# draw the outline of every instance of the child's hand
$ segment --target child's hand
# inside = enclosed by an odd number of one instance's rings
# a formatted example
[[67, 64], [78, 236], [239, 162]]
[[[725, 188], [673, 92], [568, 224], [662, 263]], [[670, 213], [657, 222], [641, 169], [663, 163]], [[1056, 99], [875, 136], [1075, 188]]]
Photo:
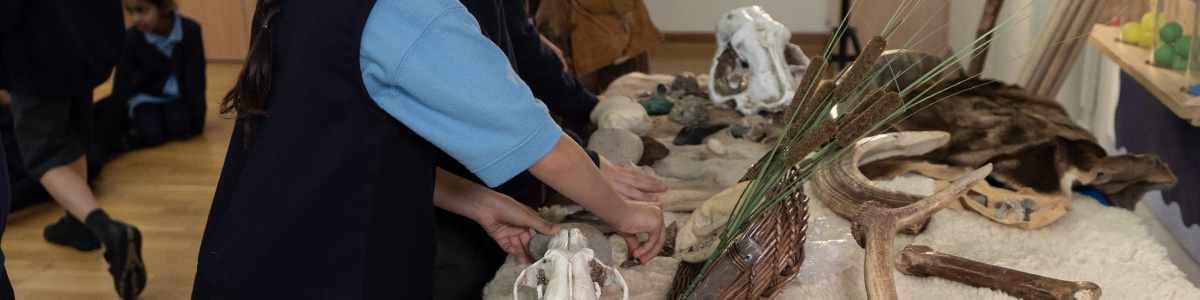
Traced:
[[[621, 236], [625, 238], [628, 246], [630, 258], [638, 258], [643, 264], [648, 262], [658, 254], [666, 241], [666, 236], [662, 210], [657, 203], [637, 201], [627, 201], [631, 210], [615, 220], [605, 220], [616, 229]], [[636, 234], [647, 233], [649, 237], [644, 244], [640, 244]]]
[[657, 193], [662, 193], [667, 191], [667, 186], [658, 179], [652, 176], [644, 174], [638, 172], [627, 168], [622, 165], [615, 165], [602, 156], [600, 156], [599, 163], [599, 168], [602, 174], [617, 192], [623, 196], [633, 200], [652, 202], [658, 202], [658, 197], [653, 194]]
[[494, 199], [486, 200], [488, 208], [483, 210], [481, 214], [476, 220], [501, 247], [505, 251], [515, 256], [518, 263], [523, 264], [533, 262], [529, 247], [531, 236], [529, 232], [530, 227], [541, 234], [556, 235], [562, 228], [542, 219], [530, 208], [506, 196], [500, 195]]

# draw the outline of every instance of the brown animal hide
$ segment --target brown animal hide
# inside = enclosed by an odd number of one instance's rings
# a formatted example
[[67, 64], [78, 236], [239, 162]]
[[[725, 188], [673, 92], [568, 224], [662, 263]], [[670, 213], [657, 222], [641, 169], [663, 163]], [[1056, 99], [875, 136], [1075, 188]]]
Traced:
[[575, 74], [586, 75], [611, 64], [619, 64], [644, 52], [654, 45], [662, 41], [662, 35], [653, 24], [642, 0], [577, 0], [571, 1], [561, 0], [541, 1], [536, 18], [538, 25], [537, 29], [571, 58], [570, 64]]
[[[1109, 156], [1091, 134], [1071, 121], [1062, 107], [1052, 99], [1035, 95], [1017, 86], [974, 79], [969, 79], [953, 87], [947, 87], [959, 80], [950, 80], [943, 84], [923, 87], [931, 92], [945, 90], [925, 103], [909, 111], [908, 115], [894, 124], [894, 131], [920, 131], [939, 130], [951, 133], [951, 141], [944, 147], [921, 157], [895, 159], [909, 162], [920, 161], [970, 168], [992, 163], [996, 168], [990, 177], [1008, 189], [1017, 190], [1027, 187], [1044, 194], [1069, 195], [1072, 185], [1092, 185], [1100, 190], [1117, 206], [1131, 210], [1145, 192], [1170, 188], [1178, 181], [1166, 164], [1153, 155], [1141, 154]], [[867, 176], [894, 173], [888, 170], [904, 163], [886, 160], [861, 168]], [[906, 95], [908, 101], [923, 92], [919, 90]]]

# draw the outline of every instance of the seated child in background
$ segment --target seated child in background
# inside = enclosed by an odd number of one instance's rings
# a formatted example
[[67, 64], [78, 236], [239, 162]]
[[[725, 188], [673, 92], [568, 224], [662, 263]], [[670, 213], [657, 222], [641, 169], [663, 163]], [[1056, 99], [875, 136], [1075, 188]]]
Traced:
[[134, 25], [128, 29], [124, 51], [116, 67], [112, 95], [98, 104], [95, 110], [96, 136], [98, 145], [109, 153], [122, 151], [132, 147], [150, 147], [159, 145], [169, 140], [181, 139], [202, 133], [205, 119], [205, 62], [200, 27], [194, 20], [178, 15], [175, 0], [123, 0], [123, 4]]

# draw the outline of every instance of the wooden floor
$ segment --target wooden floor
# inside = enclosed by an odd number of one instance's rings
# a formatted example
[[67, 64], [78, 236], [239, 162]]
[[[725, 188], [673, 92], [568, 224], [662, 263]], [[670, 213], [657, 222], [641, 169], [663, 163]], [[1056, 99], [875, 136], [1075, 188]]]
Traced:
[[[140, 299], [188, 299], [193, 282], [199, 244], [232, 129], [232, 121], [216, 115], [216, 103], [231, 87], [240, 65], [229, 63], [209, 63], [208, 68], [208, 113], [204, 135], [186, 141], [172, 142], [159, 147], [131, 152], [113, 159], [93, 185], [98, 202], [112, 217], [140, 227], [144, 239], [143, 254], [148, 270], [147, 286]], [[43, 203], [11, 213], [0, 245], [6, 257], [6, 265], [18, 299], [117, 299], [101, 250], [82, 252], [45, 242], [41, 236], [43, 228], [64, 214], [63, 208], [54, 203]], [[101, 86], [96, 95], [107, 95], [107, 87]]]

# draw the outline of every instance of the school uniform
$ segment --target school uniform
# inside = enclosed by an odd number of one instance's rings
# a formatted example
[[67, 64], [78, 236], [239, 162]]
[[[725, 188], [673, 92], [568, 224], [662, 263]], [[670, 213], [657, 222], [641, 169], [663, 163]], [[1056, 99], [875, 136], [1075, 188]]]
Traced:
[[[9, 90], [9, 85], [8, 75], [6, 71], [7, 69], [2, 53], [0, 53], [0, 90]], [[0, 37], [0, 40], [2, 40], [2, 37]]]
[[[0, 236], [2, 236], [5, 230], [7, 218], [12, 201], [11, 191], [7, 172], [0, 172]], [[5, 257], [0, 251], [0, 299], [15, 299], [15, 295], [11, 283], [11, 281], [4, 266]], [[7, 158], [6, 153], [2, 147], [0, 147], [0, 170], [7, 170]]]
[[123, 130], [131, 127], [137, 131], [144, 146], [154, 146], [172, 139], [179, 139], [202, 133], [204, 127], [206, 103], [205, 96], [206, 81], [205, 70], [205, 60], [200, 25], [191, 19], [174, 14], [171, 31], [165, 36], [152, 33], [143, 33], [132, 27], [127, 30], [124, 51], [117, 65], [112, 97], [124, 111], [115, 111], [123, 116], [132, 116], [132, 122], [128, 127], [120, 128], [120, 124], [100, 124], [100, 126], [113, 126]]
[[[14, 129], [24, 161], [32, 178], [40, 178], [48, 170], [74, 161], [85, 153], [91, 142], [91, 113], [92, 89], [107, 79], [120, 51], [123, 19], [120, 1], [8, 0], [0, 2], [0, 52], [4, 65], [0, 72], [6, 73], [7, 87], [12, 95], [15, 122]], [[10, 201], [7, 171], [0, 174], [0, 212], [0, 233], [6, 219]], [[10, 299], [14, 297], [6, 272], [0, 267], [0, 299]], [[0, 156], [0, 169], [5, 169], [4, 158]]]
[[39, 177], [50, 169], [70, 163], [85, 154], [91, 143], [91, 116], [92, 90], [108, 78], [120, 52], [123, 39], [123, 18], [120, 1], [84, 1], [42, 0], [38, 1], [0, 1], [0, 47], [5, 59], [15, 118], [15, 133], [26, 165], [33, 177]]
[[[524, 2], [515, 0], [460, 0], [479, 24], [483, 35], [504, 53], [510, 65], [531, 90], [534, 96], [546, 104], [549, 110], [570, 121], [582, 124], [589, 123], [589, 114], [598, 102], [595, 96], [585, 90], [578, 77], [564, 71], [563, 63], [554, 51], [542, 41], [525, 9]], [[438, 254], [435, 263], [434, 299], [478, 299], [484, 287], [503, 263], [507, 255], [474, 220], [437, 209]], [[527, 172], [523, 172], [495, 189], [520, 201], [526, 199], [526, 190], [541, 182]], [[439, 166], [450, 172], [476, 182], [481, 182], [457, 162], [447, 156], [439, 156]], [[594, 151], [586, 150], [594, 163], [598, 164], [599, 156]], [[582, 141], [569, 130], [564, 129], [582, 146]]]
[[480, 35], [477, 24], [459, 2], [448, 0], [402, 1], [338, 1], [294, 0], [281, 2], [281, 11], [269, 21], [273, 49], [273, 79], [265, 105], [267, 115], [248, 137], [240, 120], [235, 127], [201, 246], [193, 297], [200, 299], [423, 299], [431, 296], [434, 243], [432, 196], [436, 150], [443, 149], [491, 187], [500, 184], [542, 158], [557, 144], [562, 131], [506, 63], [502, 52]]
[[[8, 166], [14, 163], [22, 163], [18, 160], [13, 162], [10, 155], [6, 155], [6, 148], [9, 148], [10, 142], [15, 149], [15, 141], [11, 136], [11, 117], [6, 108], [0, 111], [0, 140], [3, 140], [4, 147], [0, 147], [0, 170], [10, 170]], [[2, 236], [6, 222], [7, 216], [10, 211], [8, 208], [12, 207], [12, 191], [10, 183], [9, 172], [7, 171], [0, 174], [0, 236]], [[4, 255], [0, 251], [0, 299], [15, 299], [15, 295], [11, 285], [11, 281], [4, 266]], [[2, 55], [0, 55], [0, 90], [7, 90], [8, 86], [8, 82], [4, 60]], [[24, 168], [19, 169], [23, 172]]]

